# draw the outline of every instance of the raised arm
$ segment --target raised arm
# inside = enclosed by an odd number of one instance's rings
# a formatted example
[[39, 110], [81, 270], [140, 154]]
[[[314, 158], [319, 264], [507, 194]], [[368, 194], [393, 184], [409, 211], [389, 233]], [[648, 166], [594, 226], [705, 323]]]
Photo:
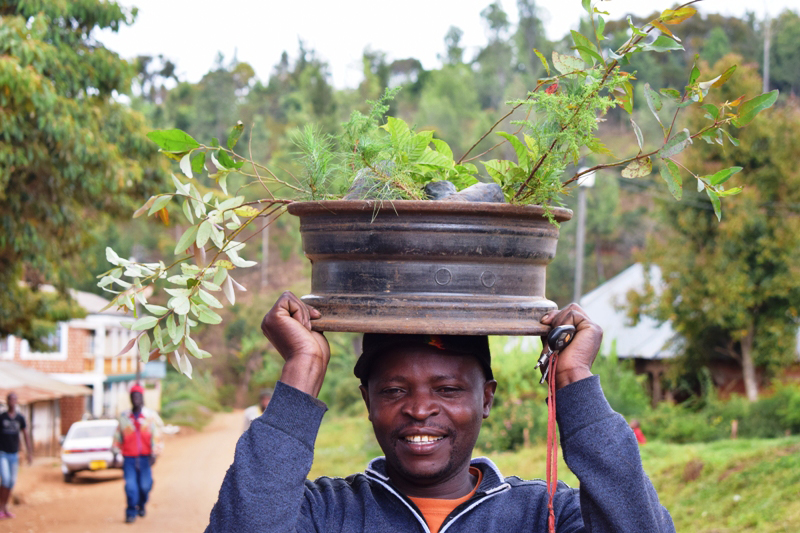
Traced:
[[565, 462], [580, 481], [580, 507], [585, 531], [595, 533], [674, 533], [675, 529], [668, 511], [660, 504], [657, 493], [643, 469], [635, 436], [623, 417], [612, 410], [602, 391], [598, 377], [591, 374], [591, 367], [599, 350], [602, 338], [602, 329], [590, 320], [583, 309], [574, 303], [566, 308], [542, 319], [543, 323], [555, 326], [570, 324], [576, 326], [576, 335], [571, 344], [560, 354], [556, 374], [556, 412]]
[[320, 391], [330, 356], [328, 343], [322, 334], [311, 331], [311, 319], [320, 317], [317, 311], [305, 305], [294, 295], [286, 291], [267, 314], [262, 323], [262, 331], [285, 360], [280, 380], [265, 413], [254, 421], [238, 441], [233, 463], [227, 472], [211, 515], [207, 532], [227, 532], [252, 531], [284, 533], [311, 530], [307, 517], [302, 510], [304, 499], [304, 484], [313, 460], [313, 449], [319, 425], [326, 408], [316, 397]]

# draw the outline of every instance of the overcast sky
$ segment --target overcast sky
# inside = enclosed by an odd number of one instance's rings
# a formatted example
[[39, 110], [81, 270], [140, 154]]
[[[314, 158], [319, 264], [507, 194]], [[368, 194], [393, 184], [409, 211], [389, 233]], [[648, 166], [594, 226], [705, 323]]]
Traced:
[[[138, 20], [131, 26], [122, 28], [119, 33], [101, 32], [95, 36], [108, 47], [126, 58], [163, 54], [175, 63], [181, 79], [196, 82], [212, 67], [219, 51], [229, 59], [236, 53], [238, 60], [251, 63], [260, 79], [266, 80], [284, 49], [295, 58], [300, 38], [330, 65], [333, 84], [339, 88], [356, 86], [362, 79], [361, 57], [365, 48], [386, 52], [389, 60], [415, 57], [428, 69], [440, 66], [438, 56], [444, 54], [444, 36], [451, 25], [463, 30], [462, 46], [466, 48], [465, 59], [470, 60], [487, 39], [480, 13], [492, 0], [230, 0], [224, 1], [198, 0], [120, 0], [121, 5], [139, 7]], [[787, 7], [800, 12], [800, 0], [705, 0], [696, 6], [703, 12], [742, 16], [749, 10], [762, 18], [766, 12], [774, 16]], [[582, 12], [580, 0], [539, 0], [537, 4], [549, 38], [558, 39], [577, 26]], [[630, 13], [644, 16], [655, 10], [671, 7], [671, 0], [605, 0], [601, 6], [614, 20]], [[513, 22], [517, 21], [516, 0], [499, 0]]]

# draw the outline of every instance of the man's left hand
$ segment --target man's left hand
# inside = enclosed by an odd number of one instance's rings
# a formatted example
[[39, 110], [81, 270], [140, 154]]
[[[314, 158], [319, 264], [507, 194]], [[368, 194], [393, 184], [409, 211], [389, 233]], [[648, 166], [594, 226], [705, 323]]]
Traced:
[[583, 309], [578, 305], [573, 303], [563, 309], [549, 313], [541, 319], [541, 323], [553, 327], [564, 325], [573, 325], [576, 329], [575, 337], [567, 347], [559, 353], [555, 377], [557, 389], [579, 380], [592, 376], [591, 367], [599, 351], [603, 334], [602, 329], [590, 320]]

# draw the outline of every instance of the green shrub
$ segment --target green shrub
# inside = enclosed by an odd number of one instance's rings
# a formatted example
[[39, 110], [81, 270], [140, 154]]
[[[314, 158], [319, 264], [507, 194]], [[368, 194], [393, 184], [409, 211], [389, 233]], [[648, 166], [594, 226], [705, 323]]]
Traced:
[[616, 345], [614, 341], [608, 355], [599, 354], [592, 367], [592, 372], [599, 376], [604, 393], [612, 408], [619, 413], [626, 417], [640, 417], [650, 411], [650, 398], [644, 386], [646, 375], [636, 375], [633, 360], [618, 360], [616, 349]]
[[702, 397], [679, 405], [663, 404], [641, 420], [642, 429], [649, 438], [676, 443], [703, 442], [730, 438], [733, 420], [737, 421], [739, 438], [773, 438], [782, 437], [787, 433], [800, 433], [800, 384], [779, 384], [764, 391], [758, 401], [750, 402], [744, 397], [736, 395], [725, 401], [719, 400], [713, 388], [709, 388]]
[[165, 423], [186, 426], [201, 430], [211, 419], [214, 412], [222, 410], [219, 400], [216, 384], [210, 372], [195, 372], [191, 381], [168, 366], [167, 374], [162, 383], [162, 403], [161, 416]]

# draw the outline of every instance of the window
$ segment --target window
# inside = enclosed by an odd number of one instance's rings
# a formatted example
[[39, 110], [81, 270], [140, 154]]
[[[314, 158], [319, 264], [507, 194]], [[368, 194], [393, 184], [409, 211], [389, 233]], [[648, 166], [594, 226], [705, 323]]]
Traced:
[[13, 359], [14, 355], [15, 338], [12, 336], [8, 336], [0, 339], [0, 359]]
[[29, 344], [26, 340], [22, 340], [20, 346], [20, 355], [22, 360], [67, 360], [67, 353], [68, 326], [67, 323], [61, 323], [57, 325], [55, 332], [41, 340], [50, 346], [51, 350], [37, 352], [31, 351]]

